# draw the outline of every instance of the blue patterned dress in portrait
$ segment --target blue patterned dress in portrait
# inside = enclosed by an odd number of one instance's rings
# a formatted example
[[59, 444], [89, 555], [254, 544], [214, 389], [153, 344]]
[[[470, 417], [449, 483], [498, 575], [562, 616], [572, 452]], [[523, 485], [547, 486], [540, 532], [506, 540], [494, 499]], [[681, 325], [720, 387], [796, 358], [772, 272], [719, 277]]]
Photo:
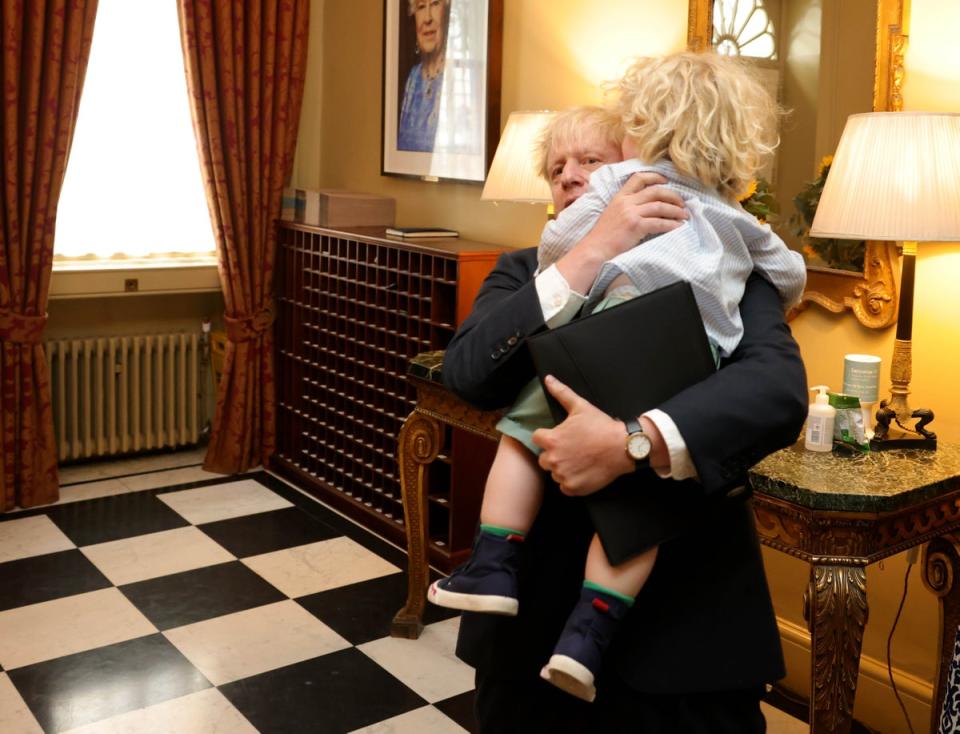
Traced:
[[422, 70], [422, 63], [418, 63], [410, 71], [407, 78], [401, 108], [398, 130], [397, 149], [405, 151], [432, 152], [434, 148], [439, 112], [439, 102], [443, 80], [442, 70], [434, 79], [425, 79]]

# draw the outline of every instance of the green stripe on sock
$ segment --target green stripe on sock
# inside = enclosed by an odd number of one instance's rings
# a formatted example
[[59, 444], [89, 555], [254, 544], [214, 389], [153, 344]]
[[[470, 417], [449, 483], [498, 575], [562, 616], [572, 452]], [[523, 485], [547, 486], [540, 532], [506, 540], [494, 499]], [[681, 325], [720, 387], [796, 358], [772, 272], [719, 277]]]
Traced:
[[511, 535], [517, 535], [521, 537], [525, 537], [526, 532], [507, 528], [481, 523], [480, 527], [481, 531], [486, 532], [501, 537], [507, 537]]
[[588, 589], [606, 594], [622, 601], [629, 607], [633, 606], [635, 598], [621, 593], [587, 580], [584, 580], [583, 587]]

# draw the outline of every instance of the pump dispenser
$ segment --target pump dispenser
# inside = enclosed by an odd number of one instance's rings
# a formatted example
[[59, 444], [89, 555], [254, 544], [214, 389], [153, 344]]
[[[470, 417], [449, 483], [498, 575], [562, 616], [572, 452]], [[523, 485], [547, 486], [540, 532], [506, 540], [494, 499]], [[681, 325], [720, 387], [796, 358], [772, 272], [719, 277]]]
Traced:
[[829, 404], [828, 387], [823, 385], [813, 387], [810, 391], [818, 391], [816, 398], [809, 408], [805, 438], [805, 448], [812, 451], [824, 452], [832, 450], [833, 443], [834, 421], [837, 410]]

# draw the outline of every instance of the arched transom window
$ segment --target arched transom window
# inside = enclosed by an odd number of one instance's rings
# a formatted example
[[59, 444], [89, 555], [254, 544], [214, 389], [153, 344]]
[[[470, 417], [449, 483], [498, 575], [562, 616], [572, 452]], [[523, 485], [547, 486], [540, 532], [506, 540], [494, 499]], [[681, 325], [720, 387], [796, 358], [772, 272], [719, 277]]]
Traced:
[[766, 9], [764, 0], [714, 0], [713, 13], [713, 46], [719, 53], [772, 60], [777, 60], [777, 47], [774, 27]]

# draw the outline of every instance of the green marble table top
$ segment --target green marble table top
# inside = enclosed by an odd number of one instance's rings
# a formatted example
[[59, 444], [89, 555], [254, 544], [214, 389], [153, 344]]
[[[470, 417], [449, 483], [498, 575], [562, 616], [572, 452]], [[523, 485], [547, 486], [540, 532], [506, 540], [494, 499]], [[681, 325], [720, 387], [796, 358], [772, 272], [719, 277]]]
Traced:
[[414, 376], [433, 382], [442, 383], [442, 367], [444, 355], [444, 351], [439, 350], [437, 351], [423, 352], [410, 359], [408, 365], [408, 374]]
[[804, 450], [802, 439], [792, 446], [770, 455], [751, 470], [750, 479], [755, 491], [810, 509], [855, 512], [891, 512], [923, 502], [960, 487], [960, 445], [939, 442], [937, 451], [911, 450], [895, 450], [852, 455], [829, 452], [820, 453]]

